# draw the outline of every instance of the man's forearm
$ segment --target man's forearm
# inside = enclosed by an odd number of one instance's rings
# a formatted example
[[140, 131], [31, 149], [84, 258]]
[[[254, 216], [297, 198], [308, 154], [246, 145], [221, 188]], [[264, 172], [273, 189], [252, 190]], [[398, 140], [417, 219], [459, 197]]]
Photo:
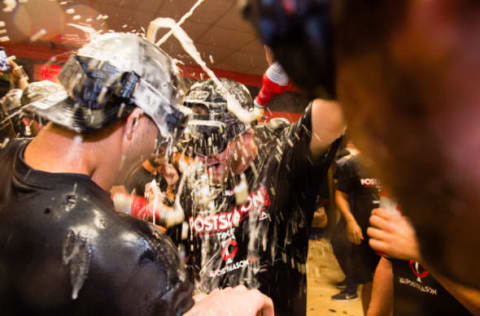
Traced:
[[344, 193], [336, 189], [335, 194], [335, 200], [338, 208], [342, 216], [348, 224], [348, 222], [355, 222], [357, 222], [356, 221], [352, 213], [347, 199], [347, 195]]
[[460, 284], [453, 281], [447, 277], [432, 270], [428, 265], [422, 263], [432, 274], [432, 275], [454, 298], [474, 315], [480, 315], [480, 290], [474, 289]]
[[373, 283], [372, 297], [368, 309], [367, 316], [389, 316], [393, 314], [393, 274], [391, 262], [384, 258], [381, 258], [375, 272]]

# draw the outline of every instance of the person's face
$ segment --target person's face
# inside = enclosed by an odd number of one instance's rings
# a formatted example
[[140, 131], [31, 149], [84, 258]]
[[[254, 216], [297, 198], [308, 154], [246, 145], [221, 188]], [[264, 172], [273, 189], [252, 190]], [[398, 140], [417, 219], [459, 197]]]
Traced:
[[240, 174], [245, 170], [251, 160], [250, 157], [256, 153], [256, 147], [253, 136], [253, 131], [250, 130], [237, 137], [233, 140], [229, 142], [225, 150], [218, 154], [206, 157], [198, 156], [199, 160], [206, 164], [207, 171], [211, 180], [215, 183], [223, 183], [227, 178], [230, 170], [234, 174]]
[[220, 153], [215, 155], [207, 156], [197, 155], [197, 159], [201, 161], [205, 166], [210, 179], [214, 183], [221, 183], [225, 182], [228, 176], [231, 166], [235, 150], [237, 139], [228, 143], [224, 151]]
[[404, 0], [384, 2], [371, 7], [357, 1], [343, 1], [345, 16], [336, 26], [337, 84], [339, 99], [344, 106], [351, 134], [360, 150], [376, 161], [377, 170], [385, 184], [390, 187], [416, 228], [423, 255], [430, 265], [447, 275], [464, 283], [480, 287], [480, 256], [476, 250], [480, 244], [478, 229], [480, 225], [480, 164], [477, 159], [480, 146], [480, 124], [476, 121], [480, 115], [480, 94], [474, 84], [480, 77], [478, 58], [474, 57], [478, 52], [471, 39], [476, 38], [480, 30], [472, 12], [465, 9], [467, 1], [450, 2], [446, 1], [421, 2]]

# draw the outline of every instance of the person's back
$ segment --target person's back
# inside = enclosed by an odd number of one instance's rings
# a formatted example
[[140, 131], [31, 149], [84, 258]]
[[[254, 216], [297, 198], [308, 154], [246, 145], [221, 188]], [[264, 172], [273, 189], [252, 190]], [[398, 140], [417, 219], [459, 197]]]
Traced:
[[2, 196], [9, 190], [9, 199], [2, 199], [0, 214], [0, 256], [2, 264], [0, 271], [0, 305], [4, 315], [34, 314], [39, 315], [87, 315], [93, 312], [104, 315], [162, 315], [180, 314], [189, 309], [193, 303], [191, 299], [192, 288], [190, 283], [184, 281], [180, 261], [172, 244], [149, 224], [114, 212], [109, 193], [101, 189], [86, 175], [76, 174], [48, 173], [31, 169], [23, 160], [23, 153], [28, 141], [11, 141], [1, 153], [2, 168], [11, 168], [12, 172], [9, 178], [3, 179], [7, 185], [2, 188]]
[[[187, 280], [175, 248], [168, 239], [157, 232], [149, 224], [115, 213], [108, 189], [120, 181], [142, 156], [152, 152], [157, 137], [173, 138], [173, 128], [181, 129], [182, 117], [176, 109], [171, 60], [166, 54], [142, 38], [129, 34], [108, 34], [94, 40], [69, 59], [58, 78], [66, 90], [50, 94], [28, 105], [28, 109], [52, 122], [32, 140], [12, 140], [0, 153], [3, 180], [0, 189], [0, 308], [5, 315], [181, 315], [193, 306], [192, 287]], [[165, 125], [167, 115], [176, 115], [177, 120], [170, 118], [171, 127]], [[164, 66], [158, 69], [155, 76], [151, 75], [152, 67]], [[105, 57], [105, 50], [114, 53]], [[109, 154], [101, 154], [107, 149]]]

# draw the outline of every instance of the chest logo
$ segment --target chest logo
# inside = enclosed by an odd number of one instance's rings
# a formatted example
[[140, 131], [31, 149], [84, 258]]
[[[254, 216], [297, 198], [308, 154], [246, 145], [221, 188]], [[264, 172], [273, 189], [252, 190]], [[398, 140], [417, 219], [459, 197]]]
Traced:
[[417, 282], [422, 283], [422, 279], [426, 278], [429, 274], [429, 272], [422, 267], [419, 263], [413, 260], [410, 260], [409, 263], [410, 268], [412, 272], [417, 278]]
[[225, 231], [231, 228], [236, 227], [248, 217], [253, 211], [255, 215], [257, 215], [259, 220], [264, 220], [270, 218], [266, 211], [267, 207], [271, 205], [270, 197], [266, 188], [262, 186], [259, 190], [250, 193], [247, 202], [239, 206], [236, 206], [231, 210], [227, 212], [221, 212], [206, 216], [199, 215], [199, 216], [189, 218], [189, 224], [192, 230], [199, 234], [207, 234]]

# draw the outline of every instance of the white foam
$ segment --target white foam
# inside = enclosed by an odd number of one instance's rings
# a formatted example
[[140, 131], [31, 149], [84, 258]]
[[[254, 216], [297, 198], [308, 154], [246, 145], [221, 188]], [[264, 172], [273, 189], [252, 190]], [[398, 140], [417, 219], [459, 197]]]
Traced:
[[202, 69], [213, 81], [220, 91], [222, 95], [227, 101], [227, 107], [229, 111], [236, 115], [238, 119], [246, 123], [250, 123], [257, 119], [255, 113], [243, 109], [238, 100], [233, 95], [228, 92], [212, 70], [208, 67], [201, 57], [191, 38], [188, 35], [172, 18], [158, 18], [151, 22], [148, 29], [146, 38], [152, 42], [155, 42], [156, 35], [159, 29], [164, 28], [170, 28], [173, 34], [180, 43], [183, 48]]

